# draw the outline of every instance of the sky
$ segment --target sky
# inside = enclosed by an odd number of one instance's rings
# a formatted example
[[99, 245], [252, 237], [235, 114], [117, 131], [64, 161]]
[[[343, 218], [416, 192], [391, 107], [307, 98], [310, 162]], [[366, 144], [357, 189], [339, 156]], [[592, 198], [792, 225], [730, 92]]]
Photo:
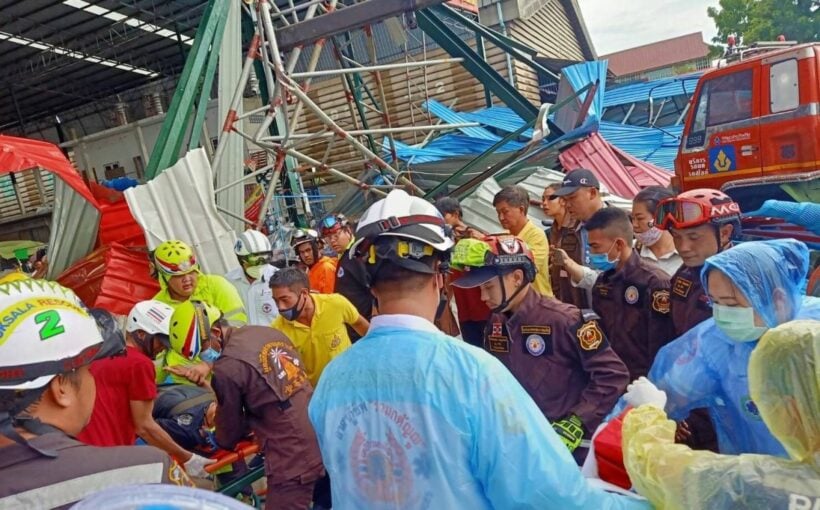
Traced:
[[713, 21], [706, 15], [707, 7], [719, 5], [717, 0], [577, 0], [597, 54], [602, 55], [702, 30], [705, 42], [710, 43], [716, 32]]

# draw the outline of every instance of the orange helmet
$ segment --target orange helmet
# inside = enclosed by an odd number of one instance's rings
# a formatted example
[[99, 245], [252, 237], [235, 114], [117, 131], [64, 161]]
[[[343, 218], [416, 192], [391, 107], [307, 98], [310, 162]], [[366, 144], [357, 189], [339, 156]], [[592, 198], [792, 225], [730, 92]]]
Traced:
[[717, 225], [735, 222], [739, 226], [741, 211], [739, 206], [731, 197], [720, 191], [712, 189], [696, 189], [682, 193], [678, 196], [666, 199], [659, 203], [656, 211], [655, 224], [658, 228], [666, 230], [670, 228], [683, 229], [695, 227], [709, 223]]

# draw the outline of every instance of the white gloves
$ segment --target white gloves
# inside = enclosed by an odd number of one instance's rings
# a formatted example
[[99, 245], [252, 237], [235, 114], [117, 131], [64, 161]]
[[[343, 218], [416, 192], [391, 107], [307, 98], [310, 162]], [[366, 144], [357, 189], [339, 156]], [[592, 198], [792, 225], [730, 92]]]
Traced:
[[188, 461], [184, 465], [187, 474], [193, 477], [204, 478], [210, 476], [205, 470], [205, 466], [215, 463], [216, 459], [209, 459], [201, 456], [194, 453]]
[[663, 410], [667, 401], [667, 396], [664, 391], [660, 390], [650, 381], [644, 377], [641, 377], [627, 387], [627, 391], [624, 397], [627, 403], [634, 407], [638, 407], [642, 405], [651, 405]]

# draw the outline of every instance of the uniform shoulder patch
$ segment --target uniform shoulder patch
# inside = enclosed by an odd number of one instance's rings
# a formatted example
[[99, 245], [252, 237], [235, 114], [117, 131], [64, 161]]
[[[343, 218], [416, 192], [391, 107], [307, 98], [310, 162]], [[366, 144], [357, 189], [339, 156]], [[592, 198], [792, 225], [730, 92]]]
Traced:
[[578, 329], [576, 334], [582, 349], [586, 351], [593, 351], [600, 347], [604, 338], [603, 332], [598, 324], [598, 320], [590, 320], [581, 325]]
[[651, 306], [652, 310], [658, 313], [663, 314], [670, 314], [670, 290], [657, 290], [652, 293], [652, 302]]

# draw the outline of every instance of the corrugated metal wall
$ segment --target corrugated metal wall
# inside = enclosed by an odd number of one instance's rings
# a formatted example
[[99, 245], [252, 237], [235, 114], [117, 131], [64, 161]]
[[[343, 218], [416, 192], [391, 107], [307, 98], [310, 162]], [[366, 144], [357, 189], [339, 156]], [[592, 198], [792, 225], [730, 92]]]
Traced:
[[[584, 60], [583, 53], [564, 7], [558, 0], [551, 0], [544, 6], [526, 19], [515, 20], [510, 23], [509, 32], [513, 38], [537, 50], [539, 56], [572, 60]], [[536, 104], [540, 104], [537, 73], [524, 63], [514, 61], [514, 70], [517, 88], [528, 99]]]

